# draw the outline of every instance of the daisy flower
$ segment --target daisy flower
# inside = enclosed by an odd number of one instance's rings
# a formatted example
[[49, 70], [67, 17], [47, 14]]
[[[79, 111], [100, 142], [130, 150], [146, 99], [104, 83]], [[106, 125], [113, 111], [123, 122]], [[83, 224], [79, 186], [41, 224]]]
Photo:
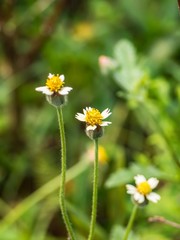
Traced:
[[99, 137], [102, 136], [102, 127], [107, 126], [112, 123], [108, 121], [102, 121], [112, 114], [108, 108], [103, 111], [102, 113], [97, 109], [89, 107], [86, 107], [86, 109], [83, 109], [83, 113], [85, 114], [79, 113], [77, 113], [75, 117], [75, 118], [79, 120], [79, 121], [86, 122], [86, 132], [89, 137], [94, 139]]
[[105, 109], [101, 114], [100, 111], [94, 108], [88, 107], [85, 108], [87, 109], [83, 109], [83, 113], [85, 114], [79, 113], [77, 113], [75, 117], [80, 121], [86, 122], [87, 125], [86, 130], [94, 130], [99, 126], [107, 126], [112, 123], [107, 121], [101, 121], [108, 117], [111, 113], [109, 109]]
[[156, 188], [159, 182], [159, 180], [153, 177], [148, 179], [148, 180], [142, 175], [138, 175], [134, 177], [135, 181], [136, 187], [132, 185], [128, 184], [126, 185], [127, 191], [128, 194], [132, 195], [133, 199], [139, 204], [142, 204], [149, 200], [150, 201], [157, 203], [160, 199], [160, 195], [152, 191], [155, 187]]
[[65, 78], [64, 75], [61, 75], [57, 74], [57, 75], [49, 73], [48, 77], [46, 81], [46, 86], [37, 87], [35, 90], [41, 92], [46, 95], [50, 96], [54, 94], [59, 95], [68, 95], [68, 93], [73, 89], [70, 87], [64, 87], [64, 82]]
[[66, 102], [67, 98], [67, 96], [72, 89], [71, 87], [64, 87], [64, 82], [65, 78], [64, 75], [54, 74], [49, 73], [48, 77], [46, 81], [46, 86], [37, 87], [35, 90], [39, 92], [41, 92], [46, 95], [46, 98], [48, 102], [52, 105], [56, 107], [58, 107], [62, 105]]

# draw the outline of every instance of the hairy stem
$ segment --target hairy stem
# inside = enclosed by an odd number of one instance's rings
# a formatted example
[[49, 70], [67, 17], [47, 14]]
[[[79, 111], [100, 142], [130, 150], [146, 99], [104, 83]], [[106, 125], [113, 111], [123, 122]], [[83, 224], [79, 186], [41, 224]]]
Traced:
[[62, 111], [62, 107], [58, 107], [60, 108], [57, 108], [57, 113], [59, 126], [61, 143], [61, 179], [60, 184], [59, 201], [60, 207], [62, 214], [63, 219], [70, 238], [71, 240], [75, 240], [76, 239], [70, 222], [67, 212], [65, 201], [65, 191], [66, 173], [66, 142], [65, 137], [64, 124]]
[[93, 238], [96, 221], [97, 209], [98, 190], [98, 139], [96, 139], [94, 140], [95, 152], [95, 158], [94, 165], [93, 188], [92, 206], [91, 221], [90, 226], [90, 230], [88, 240], [92, 240]]

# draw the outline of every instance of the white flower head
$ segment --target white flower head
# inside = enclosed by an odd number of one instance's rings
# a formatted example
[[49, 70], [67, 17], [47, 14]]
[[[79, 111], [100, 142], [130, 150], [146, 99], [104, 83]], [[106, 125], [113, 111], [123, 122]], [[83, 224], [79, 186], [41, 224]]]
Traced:
[[156, 193], [152, 191], [155, 187], [156, 188], [159, 182], [159, 180], [153, 177], [146, 180], [146, 178], [142, 175], [138, 175], [134, 177], [136, 186], [129, 184], [126, 185], [127, 191], [128, 194], [132, 195], [132, 196], [136, 203], [141, 204], [142, 204], [149, 201], [156, 203], [160, 200], [161, 196]]
[[102, 121], [112, 114], [111, 113], [109, 109], [105, 109], [101, 114], [100, 111], [94, 108], [88, 107], [85, 108], [87, 109], [83, 109], [83, 113], [85, 114], [79, 113], [77, 113], [75, 117], [77, 119], [80, 121], [86, 122], [87, 125], [86, 130], [94, 130], [99, 126], [107, 126], [112, 123], [107, 121]]
[[112, 114], [108, 108], [101, 112], [97, 109], [89, 107], [86, 107], [86, 109], [83, 109], [83, 113], [85, 114], [79, 113], [78, 112], [75, 116], [75, 118], [79, 120], [79, 121], [86, 122], [86, 132], [89, 137], [94, 139], [95, 138], [102, 136], [102, 127], [107, 126], [112, 123], [108, 121], [102, 121], [105, 119]]
[[69, 92], [73, 89], [70, 87], [64, 87], [64, 82], [65, 78], [64, 75], [61, 75], [57, 74], [57, 75], [49, 73], [48, 77], [46, 81], [46, 86], [38, 87], [34, 90], [41, 92], [46, 95], [50, 96], [54, 94], [59, 95], [60, 95], [64, 96], [69, 94]]

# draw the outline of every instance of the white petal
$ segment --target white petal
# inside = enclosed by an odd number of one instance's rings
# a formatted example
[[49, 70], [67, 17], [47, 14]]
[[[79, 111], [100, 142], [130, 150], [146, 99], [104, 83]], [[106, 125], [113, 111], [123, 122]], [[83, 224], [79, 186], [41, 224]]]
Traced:
[[139, 184], [146, 181], [146, 178], [142, 175], [138, 175], [134, 177], [136, 185], [140, 185]]
[[86, 109], [83, 109], [84, 116], [85, 114], [86, 116], [86, 111], [87, 113]]
[[65, 76], [64, 75], [60, 75], [59, 77], [62, 82], [64, 82], [65, 78]]
[[159, 182], [159, 180], [155, 178], [151, 177], [153, 178], [148, 179], [148, 182], [151, 188], [152, 189], [156, 188]]
[[48, 88], [45, 86], [41, 86], [43, 87], [39, 87], [35, 88], [36, 91], [43, 92], [45, 88]]
[[54, 75], [54, 74], [49, 73], [48, 78], [52, 78]]
[[107, 126], [113, 122], [104, 121], [99, 125], [102, 126]]
[[53, 94], [52, 90], [51, 92], [47, 86], [42, 86], [44, 87], [38, 87], [34, 90], [44, 93], [42, 94], [51, 95]]
[[87, 121], [85, 119], [85, 115], [80, 113], [77, 113], [75, 116], [75, 118], [81, 121], [85, 121], [83, 122]]
[[133, 194], [134, 195], [137, 191], [136, 187], [130, 184], [127, 184], [126, 187], [128, 195], [129, 194]]
[[161, 198], [160, 195], [156, 194], [158, 193], [151, 192], [150, 194], [146, 195], [146, 198], [150, 201], [155, 202], [153, 203], [157, 203], [160, 199]]
[[108, 108], [104, 110], [101, 114], [103, 118], [104, 119], [108, 117], [108, 116], [112, 114]]
[[133, 197], [135, 201], [137, 201], [139, 203], [143, 203], [145, 199], [144, 195], [143, 195], [138, 192], [136, 192]]
[[46, 95], [53, 95], [54, 92], [50, 91], [48, 88], [42, 92]]
[[88, 131], [90, 130], [94, 130], [98, 127], [96, 125], [92, 126], [90, 125], [86, 127], [87, 132]]
[[66, 95], [73, 89], [70, 87], [63, 87], [62, 89], [57, 92], [61, 95]]
[[91, 111], [93, 109], [90, 107], [86, 107], [85, 111], [86, 110], [87, 111]]

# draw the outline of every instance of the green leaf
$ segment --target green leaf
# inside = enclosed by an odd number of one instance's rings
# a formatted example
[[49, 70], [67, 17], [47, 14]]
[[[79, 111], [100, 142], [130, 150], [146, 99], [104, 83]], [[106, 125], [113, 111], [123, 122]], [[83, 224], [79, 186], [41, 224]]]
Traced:
[[137, 61], [136, 50], [132, 43], [130, 41], [126, 40], [121, 40], [115, 45], [114, 52], [115, 59], [118, 63], [119, 64], [119, 68], [114, 72], [114, 78], [118, 85], [119, 85], [125, 89], [126, 91], [131, 92], [136, 91], [136, 89], [139, 83], [142, 80], [145, 73], [142, 69], [140, 65]]
[[168, 174], [166, 174], [162, 171], [152, 165], [147, 166], [143, 166], [136, 164], [132, 164], [131, 166], [131, 170], [134, 175], [141, 174], [143, 174], [146, 178], [155, 177], [162, 179], [162, 178], [164, 179], [165, 178], [166, 180], [167, 175]]
[[126, 90], [132, 92], [136, 87], [136, 86], [141, 79], [142, 78], [142, 74], [140, 70], [138, 68], [132, 67], [134, 68], [130, 67], [129, 68], [125, 68], [118, 70], [114, 73], [114, 78], [117, 83]]
[[157, 177], [159, 179], [167, 179], [168, 175], [169, 174], [167, 174], [155, 167], [151, 165], [147, 166], [142, 166], [138, 164], [133, 164], [127, 169], [121, 169], [110, 175], [105, 184], [105, 187], [110, 188], [111, 188], [124, 185], [125, 184], [130, 183], [136, 175], [141, 174], [145, 176], [147, 178], [153, 177]]
[[[113, 240], [119, 240], [123, 239], [124, 234], [125, 232], [125, 228], [119, 225], [114, 225], [112, 229], [110, 234], [110, 238], [108, 239]], [[138, 238], [133, 232], [130, 232], [128, 239], [129, 240], [139, 240], [139, 236]]]
[[115, 45], [114, 50], [114, 55], [116, 59], [119, 63], [122, 66], [127, 68], [134, 65], [136, 62], [136, 52], [135, 48], [131, 42], [125, 39], [124, 39], [122, 40], [121, 40]]
[[113, 225], [113, 227], [110, 234], [110, 238], [108, 239], [113, 240], [122, 239], [124, 234], [124, 230], [122, 226], [115, 225], [114, 227]]
[[106, 187], [109, 188], [120, 186], [132, 181], [134, 175], [133, 174], [130, 169], [121, 169], [116, 172], [110, 175], [110, 176], [107, 180], [105, 184]]

